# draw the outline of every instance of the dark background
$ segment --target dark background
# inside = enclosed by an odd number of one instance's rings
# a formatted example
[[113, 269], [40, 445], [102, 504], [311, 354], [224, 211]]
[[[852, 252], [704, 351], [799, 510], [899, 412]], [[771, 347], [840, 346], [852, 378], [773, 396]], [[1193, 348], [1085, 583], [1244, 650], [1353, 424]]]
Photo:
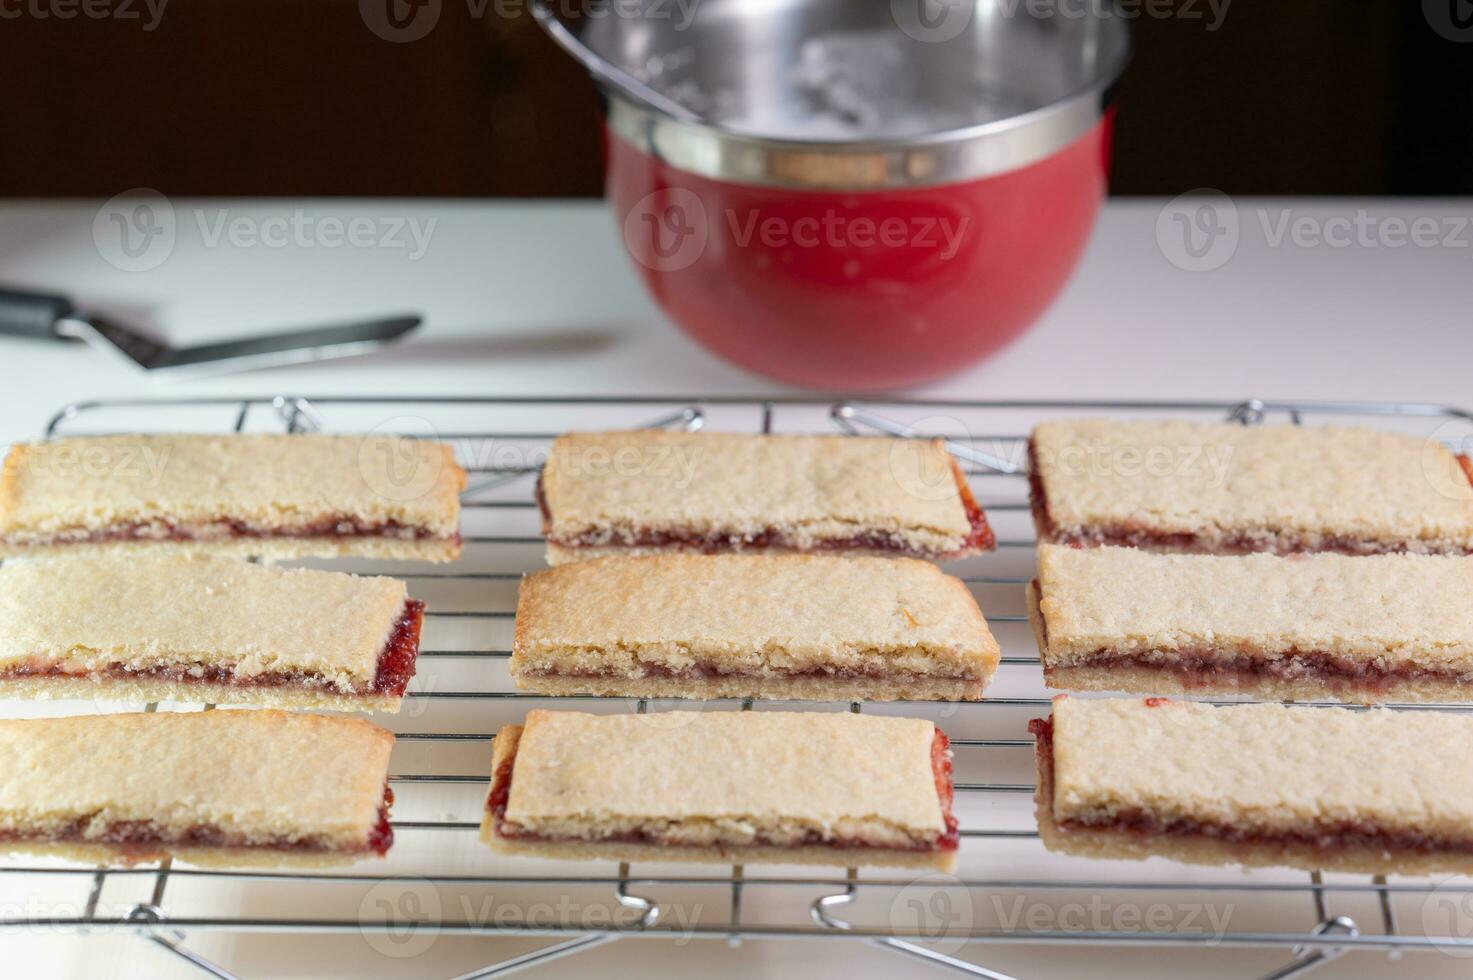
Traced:
[[[0, 195], [109, 195], [143, 185], [170, 195], [572, 196], [600, 194], [597, 98], [583, 71], [541, 34], [519, 0], [441, 0], [438, 22], [422, 40], [392, 44], [371, 32], [355, 0], [169, 0], [153, 30], [144, 0], [0, 0]], [[1137, 55], [1121, 87], [1113, 188], [1116, 194], [1173, 194], [1209, 186], [1234, 194], [1473, 194], [1473, 29], [1448, 29], [1449, 17], [1473, 18], [1471, 0], [1234, 0], [1215, 32], [1176, 0], [1179, 16], [1136, 19]], [[97, 4], [91, 17], [76, 5]]]

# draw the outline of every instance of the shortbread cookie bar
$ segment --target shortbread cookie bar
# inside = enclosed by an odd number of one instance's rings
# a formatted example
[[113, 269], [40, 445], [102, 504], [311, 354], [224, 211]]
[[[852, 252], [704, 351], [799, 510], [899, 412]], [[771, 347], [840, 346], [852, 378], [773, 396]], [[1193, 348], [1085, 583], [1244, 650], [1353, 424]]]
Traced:
[[565, 435], [555, 440], [538, 488], [550, 564], [614, 554], [749, 551], [824, 551], [946, 560], [993, 549], [995, 539], [961, 471], [940, 440], [774, 435], [639, 430]]
[[1167, 551], [1224, 553], [1333, 551], [1356, 555], [1403, 552], [1442, 554], [1473, 554], [1473, 489], [1467, 459], [1453, 455], [1438, 441], [1366, 429], [1272, 425], [1254, 426], [1176, 422], [1051, 421], [1036, 427], [1030, 444], [1033, 509], [1039, 540], [1079, 546], [1120, 545]]
[[0, 697], [20, 697], [228, 703], [396, 712], [414, 671], [424, 606], [407, 595], [405, 583], [394, 579], [260, 565], [230, 559], [153, 553], [133, 557], [59, 558], [10, 564], [0, 569]]
[[1354, 557], [1335, 554], [1219, 556], [1156, 554], [1125, 548], [1078, 549], [1043, 544], [1039, 550], [1039, 575], [1029, 590], [1030, 610], [1047, 682], [1055, 688], [1153, 693], [1246, 693], [1262, 699], [1335, 699], [1360, 702], [1473, 700], [1473, 557], [1406, 555]]
[[497, 733], [482, 838], [498, 853], [565, 859], [874, 865], [951, 869], [958, 843], [947, 738], [928, 721], [837, 713], [747, 712], [664, 712], [656, 714], [603, 716], [540, 711], [529, 712], [525, 726], [505, 726]]
[[1380, 874], [1473, 873], [1473, 768], [1467, 763], [1467, 747], [1473, 740], [1473, 717], [1443, 712], [1371, 710], [1247, 704], [1224, 707], [1162, 699], [1090, 700], [1061, 696], [1054, 700], [1052, 720], [1035, 720], [1030, 727], [1037, 737], [1039, 831], [1047, 849], [1089, 857], [1131, 859], [1160, 856], [1196, 864], [1235, 864]]
[[966, 584], [926, 562], [910, 559], [852, 558], [806, 555], [663, 555], [607, 558], [555, 567], [526, 577], [520, 591], [510, 668], [519, 688], [551, 694], [695, 698], [750, 697], [829, 700], [980, 699], [999, 662], [999, 648]]
[[447, 445], [385, 436], [263, 435], [121, 435], [12, 446], [0, 477], [0, 558], [61, 552], [201, 551], [224, 556], [258, 556], [270, 559], [335, 556], [448, 561], [460, 554], [458, 494], [466, 479]]
[[387, 766], [394, 735], [365, 721], [272, 711], [219, 711], [178, 713], [164, 712], [0, 721], [0, 850], [62, 857], [89, 863], [130, 864], [172, 857], [197, 865], [326, 865], [386, 854], [394, 838], [388, 820]]

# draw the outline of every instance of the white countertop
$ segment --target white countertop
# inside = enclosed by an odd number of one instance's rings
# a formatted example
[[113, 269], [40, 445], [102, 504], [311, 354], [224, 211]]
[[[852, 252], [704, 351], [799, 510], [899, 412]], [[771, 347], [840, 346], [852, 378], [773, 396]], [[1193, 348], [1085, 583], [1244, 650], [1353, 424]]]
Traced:
[[[154, 384], [86, 348], [0, 338], [0, 443], [37, 436], [54, 410], [73, 399], [258, 395], [777, 394], [793, 391], [718, 362], [661, 319], [622, 255], [613, 221], [600, 203], [176, 201], [173, 251], [146, 272], [120, 270], [93, 241], [98, 202], [0, 204], [0, 285], [67, 291], [82, 304], [140, 314], [180, 343], [412, 310], [426, 314], [425, 326], [404, 345], [368, 357], [172, 384]], [[1077, 276], [1035, 329], [994, 358], [943, 382], [905, 394], [941, 398], [1269, 398], [1425, 401], [1473, 407], [1467, 382], [1473, 358], [1473, 201], [1245, 200], [1235, 202], [1238, 245], [1224, 263], [1225, 238], [1199, 260], [1180, 250], [1180, 228], [1157, 200], [1108, 204]], [[749, 941], [740, 947], [627, 941], [544, 968], [544, 975], [614, 976], [620, 970], [704, 971], [722, 976], [843, 972], [856, 977], [945, 973], [860, 944]], [[14, 943], [6, 936], [7, 960], [44, 955], [52, 973], [150, 977], [199, 976], [161, 951], [130, 937], [31, 936]], [[421, 255], [406, 232], [406, 247], [334, 247], [313, 238], [280, 247], [211, 233], [234, 222], [259, 232], [268, 218], [321, 227], [325, 217], [414, 220], [429, 234]], [[1144, 975], [1143, 963], [1159, 964], [1165, 977], [1183, 965], [1175, 955], [1064, 953], [1036, 959], [1023, 947], [1002, 947], [974, 958], [1030, 977], [1065, 976], [1085, 967]], [[404, 968], [415, 975], [446, 976], [537, 943], [450, 939]], [[1201, 975], [1253, 976], [1283, 961], [1279, 953], [1240, 954], [1240, 962], [1218, 952]], [[330, 960], [297, 967], [263, 961], [258, 951], [237, 968], [249, 976], [322, 975]], [[1424, 975], [1462, 975], [1467, 962], [1433, 954], [1401, 964]], [[1316, 975], [1353, 976], [1386, 968], [1384, 956], [1367, 954], [1340, 961]], [[1415, 243], [1400, 228], [1421, 216], [1438, 228]], [[229, 944], [199, 936], [191, 945], [229, 961]], [[1207, 263], [1218, 267], [1195, 273], [1180, 267]]]
[[[201, 202], [175, 201], [178, 232], [172, 255], [148, 272], [122, 272], [102, 258], [92, 239], [95, 205], [10, 203], [0, 206], [0, 283], [69, 291], [82, 302], [141, 314], [177, 343], [409, 310], [424, 311], [427, 323], [406, 345], [373, 356], [192, 382], [155, 385], [80, 347], [0, 340], [0, 441], [34, 436], [52, 409], [75, 398], [297, 393], [377, 394], [438, 392], [472, 394], [617, 393], [769, 393], [789, 390], [715, 360], [662, 319], [621, 254], [612, 218], [597, 203], [373, 202]], [[1211, 272], [1185, 272], [1166, 259], [1155, 234], [1162, 201], [1120, 201], [1107, 206], [1077, 276], [1035, 329], [993, 359], [913, 394], [941, 397], [1227, 397], [1366, 398], [1473, 403], [1464, 383], [1473, 341], [1473, 229], [1462, 228], [1461, 247], [1296, 247], [1286, 237], [1274, 248], [1256, 212], [1264, 208], [1271, 232], [1286, 208], [1291, 218], [1323, 221], [1367, 209], [1376, 216], [1469, 215], [1473, 202], [1239, 201], [1240, 242], [1230, 261]], [[422, 258], [395, 248], [233, 246], [223, 238], [210, 247], [199, 224], [291, 214], [301, 208], [313, 215], [404, 217], [435, 222]]]

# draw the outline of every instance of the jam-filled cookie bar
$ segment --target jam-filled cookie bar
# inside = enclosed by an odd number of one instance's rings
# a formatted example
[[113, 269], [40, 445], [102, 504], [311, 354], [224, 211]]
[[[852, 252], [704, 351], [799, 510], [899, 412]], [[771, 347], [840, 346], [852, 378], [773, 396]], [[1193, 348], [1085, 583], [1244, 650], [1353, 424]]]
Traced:
[[151, 554], [137, 557], [59, 558], [10, 564], [0, 569], [0, 697], [75, 698], [145, 701], [183, 701], [396, 712], [414, 672], [424, 608], [398, 580], [305, 569], [288, 569], [212, 557]]
[[524, 726], [504, 726], [497, 734], [482, 838], [498, 853], [565, 859], [897, 866], [948, 870], [954, 865], [959, 833], [952, 812], [951, 765], [947, 739], [929, 721], [838, 713], [750, 712], [684, 712], [606, 716], [540, 711], [530, 712]]
[[776, 435], [638, 430], [567, 434], [555, 440], [537, 487], [550, 564], [615, 554], [644, 554], [664, 552], [818, 551], [947, 560], [993, 549], [994, 537], [960, 469], [941, 441], [864, 437]]
[[1358, 555], [1389, 553], [1473, 554], [1473, 490], [1467, 458], [1456, 456], [1435, 440], [1369, 429], [1144, 421], [1067, 420], [1044, 423], [1035, 428], [1030, 445], [1033, 512], [1039, 540], [1078, 546], [1120, 545], [1165, 551], [1220, 553], [1332, 551]]
[[12, 447], [0, 473], [0, 557], [19, 557], [61, 552], [199, 551], [224, 556], [257, 556], [269, 559], [342, 556], [439, 561], [453, 560], [460, 552], [458, 495], [466, 479], [447, 445], [387, 436], [257, 435], [178, 435], [78, 437]]
[[394, 735], [365, 721], [272, 711], [223, 711], [120, 714], [0, 721], [0, 850], [60, 857], [91, 863], [130, 864], [172, 857], [201, 866], [328, 865], [385, 854], [392, 842], [386, 773]]
[[696, 698], [751, 697], [825, 700], [980, 699], [999, 662], [999, 648], [967, 586], [929, 563], [911, 559], [853, 558], [807, 555], [662, 555], [606, 558], [554, 567], [525, 577], [520, 590], [510, 670], [519, 688], [550, 694]]
[[1043, 544], [1039, 550], [1039, 574], [1029, 590], [1030, 612], [1048, 684], [1066, 690], [1107, 690], [1146, 693], [1246, 693], [1262, 699], [1336, 699], [1355, 702], [1473, 700], [1473, 557], [1398, 555], [1353, 557], [1336, 554], [1217, 556], [1158, 554], [1123, 548], [1076, 549]]
[[1467, 747], [1473, 739], [1473, 716], [1432, 711], [1398, 711], [1246, 704], [1222, 707], [1157, 698], [1092, 700], [1056, 697], [1051, 720], [1034, 720], [1039, 775], [1037, 801], [1039, 834], [1048, 849], [1087, 857], [1133, 859], [1161, 856], [1195, 864], [1235, 864], [1379, 874], [1468, 873], [1473, 870], [1473, 767], [1468, 766]]

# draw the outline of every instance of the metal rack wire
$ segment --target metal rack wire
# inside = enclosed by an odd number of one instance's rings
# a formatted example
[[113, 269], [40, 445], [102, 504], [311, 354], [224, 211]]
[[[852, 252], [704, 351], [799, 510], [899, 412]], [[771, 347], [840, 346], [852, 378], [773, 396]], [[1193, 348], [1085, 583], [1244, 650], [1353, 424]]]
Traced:
[[[1090, 414], [1308, 423], [1349, 419], [1458, 443], [1473, 439], [1473, 414], [1426, 404], [1268, 402], [968, 401], [670, 398], [277, 398], [83, 402], [64, 407], [48, 424], [46, 437], [104, 432], [179, 431], [392, 432], [450, 442], [471, 476], [464, 498], [466, 556], [454, 566], [330, 564], [403, 576], [429, 609], [419, 672], [401, 716], [374, 719], [398, 730], [393, 767], [396, 845], [386, 865], [317, 873], [153, 867], [91, 869], [35, 860], [0, 865], [0, 909], [21, 885], [47, 897], [20, 915], [0, 915], [0, 931], [50, 927], [133, 933], [218, 978], [234, 975], [184, 945], [190, 932], [352, 934], [412, 941], [417, 934], [549, 937], [550, 945], [464, 973], [462, 979], [500, 975], [626, 938], [707, 939], [827, 938], [861, 941], [974, 976], [1005, 977], [976, 961], [1003, 944], [1282, 950], [1288, 959], [1268, 977], [1294, 977], [1352, 951], [1473, 953], [1473, 882], [1260, 871], [1234, 876], [1153, 861], [1144, 866], [1071, 859], [1043, 851], [1032, 821], [1032, 746], [1025, 720], [1048, 713], [1048, 699], [1022, 606], [1022, 586], [1032, 576], [1033, 542], [1023, 461], [1027, 430], [1045, 416]], [[950, 568], [976, 590], [1005, 651], [997, 680], [982, 703], [849, 704], [847, 709], [930, 716], [953, 736], [962, 845], [958, 873], [914, 879], [889, 875], [703, 869], [513, 861], [488, 854], [475, 840], [494, 730], [533, 704], [568, 701], [581, 710], [771, 710], [778, 705], [743, 701], [705, 703], [539, 696], [516, 692], [505, 671], [517, 579], [542, 563], [532, 480], [551, 437], [568, 429], [643, 426], [946, 436], [998, 532], [1000, 550]], [[514, 897], [495, 917], [474, 913], [471, 901], [494, 890]], [[195, 894], [203, 883], [230, 885], [235, 898], [222, 907]], [[565, 915], [535, 915], [550, 895], [569, 901]], [[1227, 913], [1209, 930], [1182, 909]], [[251, 896], [270, 892], [270, 914], [253, 914]], [[843, 709], [844, 705], [788, 705], [811, 710]], [[1146, 922], [1142, 911], [1177, 910]], [[466, 915], [446, 914], [453, 895]]]

